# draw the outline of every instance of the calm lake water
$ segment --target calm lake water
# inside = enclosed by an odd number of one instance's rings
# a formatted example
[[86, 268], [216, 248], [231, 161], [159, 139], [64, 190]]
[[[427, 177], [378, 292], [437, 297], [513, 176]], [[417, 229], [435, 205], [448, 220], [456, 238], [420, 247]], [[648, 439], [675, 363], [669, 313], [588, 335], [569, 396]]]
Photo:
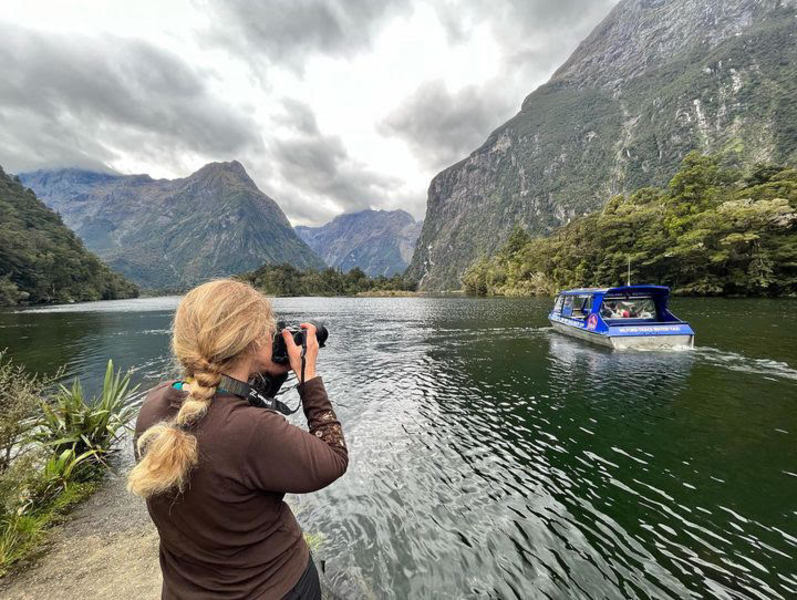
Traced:
[[[347, 475], [324, 491], [290, 499], [305, 529], [324, 538], [317, 556], [337, 592], [344, 598], [795, 598], [797, 586], [797, 301], [675, 299], [674, 312], [694, 324], [698, 345], [694, 351], [613, 353], [552, 333], [546, 319], [549, 301], [521, 299], [354, 299], [302, 298], [275, 300], [277, 311], [289, 321], [307, 317], [326, 320], [331, 332], [327, 348], [321, 351], [320, 368], [343, 424], [352, 460]], [[168, 350], [168, 331], [176, 297], [76, 305], [0, 315], [0, 346], [34, 370], [52, 370], [62, 363], [96, 389], [107, 357], [126, 368], [146, 387], [172, 371]], [[299, 399], [292, 390], [289, 405]]]

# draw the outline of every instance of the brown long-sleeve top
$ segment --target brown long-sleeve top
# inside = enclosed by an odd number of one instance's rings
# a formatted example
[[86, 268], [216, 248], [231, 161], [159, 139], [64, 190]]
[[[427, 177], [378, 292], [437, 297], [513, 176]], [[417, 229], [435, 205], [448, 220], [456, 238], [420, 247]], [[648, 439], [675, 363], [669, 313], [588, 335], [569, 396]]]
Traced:
[[[245, 599], [279, 599], [291, 590], [307, 567], [309, 552], [298, 523], [283, 499], [285, 493], [306, 493], [323, 488], [341, 476], [347, 469], [348, 455], [341, 428], [320, 378], [316, 377], [298, 387], [310, 433], [288, 423], [283, 416], [270, 410], [251, 406], [246, 400], [230, 394], [216, 394], [207, 413], [192, 430], [198, 439], [199, 465], [191, 472], [188, 486], [182, 494], [170, 493], [154, 497], [147, 501], [148, 510], [160, 534], [160, 561], [163, 578], [162, 598], [166, 600]], [[136, 425], [135, 439], [151, 425], [173, 419], [187, 394], [165, 383], [150, 391], [141, 409]]]

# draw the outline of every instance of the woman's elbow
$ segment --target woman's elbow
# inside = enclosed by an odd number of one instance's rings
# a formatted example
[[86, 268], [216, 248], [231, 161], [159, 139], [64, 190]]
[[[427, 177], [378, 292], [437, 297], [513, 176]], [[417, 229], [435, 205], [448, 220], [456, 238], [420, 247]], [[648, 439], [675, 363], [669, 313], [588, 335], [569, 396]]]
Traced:
[[346, 473], [348, 466], [348, 454], [336, 454], [329, 464], [324, 477], [325, 481], [322, 487], [326, 487], [341, 477]]
[[348, 467], [348, 456], [345, 454], [333, 454], [323, 465], [319, 465], [315, 472], [311, 485], [312, 489], [305, 490], [309, 492], [320, 490], [330, 485], [344, 475]]

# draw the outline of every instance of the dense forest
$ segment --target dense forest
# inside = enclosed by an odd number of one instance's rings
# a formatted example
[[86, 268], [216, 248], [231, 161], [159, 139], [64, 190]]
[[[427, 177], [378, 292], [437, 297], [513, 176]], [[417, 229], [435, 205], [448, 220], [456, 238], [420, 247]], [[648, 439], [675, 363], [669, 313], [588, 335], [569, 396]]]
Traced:
[[134, 297], [138, 295], [138, 287], [112, 271], [94, 255], [87, 251], [80, 239], [64, 225], [59, 215], [48, 208], [16, 179], [9, 176], [0, 167], [0, 305], [33, 304], [37, 303], [83, 301]]
[[723, 165], [718, 157], [689, 153], [665, 189], [646, 187], [628, 196], [620, 195], [611, 198], [601, 211], [577, 219], [556, 229], [549, 237], [532, 237], [519, 227], [495, 256], [476, 261], [464, 274], [463, 283], [467, 293], [479, 295], [552, 295], [559, 289], [586, 286], [610, 286], [624, 283], [630, 259], [632, 282], [669, 285], [676, 294], [693, 295], [794, 296], [797, 292], [797, 169], [761, 164], [749, 169]]
[[321, 270], [300, 270], [289, 264], [281, 265], [265, 265], [254, 271], [238, 276], [271, 296], [349, 296], [362, 293], [392, 290], [414, 291], [417, 284], [398, 275], [388, 278], [382, 276], [371, 278], [357, 267], [345, 273], [333, 268]]

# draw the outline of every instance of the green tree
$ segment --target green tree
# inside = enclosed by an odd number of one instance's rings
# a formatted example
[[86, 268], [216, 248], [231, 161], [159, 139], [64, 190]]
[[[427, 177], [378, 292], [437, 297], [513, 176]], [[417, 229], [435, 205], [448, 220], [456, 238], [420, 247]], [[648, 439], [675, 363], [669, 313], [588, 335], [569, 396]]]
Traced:
[[797, 289], [797, 169], [760, 165], [745, 177], [740, 169], [723, 167], [717, 158], [690, 152], [666, 189], [642, 188], [629, 196], [619, 195], [610, 198], [602, 211], [579, 218], [557, 229], [549, 237], [529, 239], [522, 230], [516, 230], [502, 249], [490, 258], [483, 258], [473, 264], [463, 276], [463, 286], [468, 293], [479, 295], [518, 295], [551, 294], [557, 289], [590, 285], [607, 286], [623, 284], [626, 276], [627, 260], [632, 260], [632, 281], [661, 283], [671, 286], [677, 294], [794, 295]]

